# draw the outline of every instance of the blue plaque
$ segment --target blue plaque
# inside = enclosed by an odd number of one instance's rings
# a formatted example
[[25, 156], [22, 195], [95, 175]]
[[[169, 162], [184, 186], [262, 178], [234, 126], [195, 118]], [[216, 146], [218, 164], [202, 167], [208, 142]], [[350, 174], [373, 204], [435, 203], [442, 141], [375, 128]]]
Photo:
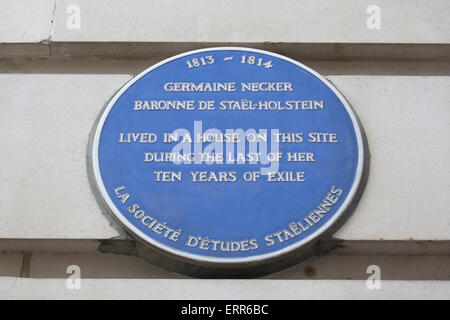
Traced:
[[315, 71], [287, 57], [255, 49], [227, 47], [192, 51], [169, 58], [147, 69], [128, 82], [110, 101], [99, 119], [93, 139], [92, 158], [94, 176], [100, 195], [114, 216], [128, 232], [142, 244], [170, 261], [205, 270], [244, 270], [285, 264], [278, 262], [284, 259], [298, 260], [322, 237], [330, 234], [353, 208], [364, 186], [367, 168], [367, 149], [362, 129], [353, 110], [339, 91]]

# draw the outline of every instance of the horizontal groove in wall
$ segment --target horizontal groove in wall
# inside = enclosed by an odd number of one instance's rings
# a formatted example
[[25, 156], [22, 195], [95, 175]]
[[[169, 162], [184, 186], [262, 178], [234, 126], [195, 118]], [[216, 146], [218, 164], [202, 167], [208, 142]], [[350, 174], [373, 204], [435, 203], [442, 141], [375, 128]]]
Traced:
[[[68, 278], [67, 271], [68, 266], [79, 266], [83, 279], [185, 279], [190, 277], [169, 271], [163, 269], [135, 256], [129, 256], [99, 253], [80, 253], [76, 254], [64, 253], [19, 253], [0, 253], [0, 267], [3, 263], [3, 268], [0, 268], [0, 277], [43, 278], [47, 279], [54, 278]], [[313, 257], [284, 270], [267, 275], [261, 278], [268, 279], [290, 280], [301, 279], [319, 279], [323, 280], [332, 279], [343, 279], [364, 280], [369, 277], [367, 270], [369, 266], [379, 266], [382, 280], [450, 280], [450, 270], [449, 266], [450, 256], [419, 256], [397, 255], [346, 255], [333, 254]]]
[[272, 42], [256, 43], [190, 42], [40, 42], [38, 43], [0, 43], [0, 58], [29, 57], [91, 57], [141, 59], [164, 58], [186, 51], [211, 47], [235, 46], [240, 47], [250, 47], [270, 51], [289, 56], [295, 59], [320, 60], [354, 61], [363, 60], [415, 60], [450, 61], [450, 44], [416, 44], [412, 43], [404, 44], [378, 43], [276, 43]]
[[[75, 57], [66, 58], [62, 57], [32, 58], [16, 57], [14, 58], [0, 58], [0, 74], [53, 74], [57, 75], [70, 74], [97, 74], [104, 75], [121, 74], [134, 75], [161, 61], [163, 57], [148, 59], [129, 59], [86, 57]], [[371, 60], [363, 61], [333, 61], [327, 60], [323, 61], [299, 59], [299, 61], [323, 75], [327, 76], [336, 75], [359, 75], [382, 76], [386, 75], [393, 76], [450, 76], [450, 61], [375, 61]]]
[[[97, 239], [0, 239], [0, 252], [11, 252], [15, 251], [26, 252], [74, 253], [91, 253], [100, 251], [104, 253], [114, 253], [124, 255], [134, 255], [133, 240]], [[426, 255], [430, 256], [437, 255], [450, 256], [450, 240], [431, 241], [421, 240], [396, 241], [388, 240], [379, 240], [375, 241], [367, 240], [345, 240], [331, 239], [329, 240], [324, 240], [324, 246], [329, 246], [330, 242], [338, 244], [335, 253], [345, 255], [360, 254], [377, 255]]]

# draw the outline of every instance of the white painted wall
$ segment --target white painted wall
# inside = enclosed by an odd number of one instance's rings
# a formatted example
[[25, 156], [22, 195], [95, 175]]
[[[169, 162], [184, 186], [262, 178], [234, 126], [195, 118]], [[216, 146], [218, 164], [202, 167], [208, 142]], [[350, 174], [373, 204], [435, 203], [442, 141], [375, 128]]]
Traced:
[[[229, 298], [227, 289], [235, 292], [234, 298], [425, 298], [448, 298], [450, 291], [450, 199], [450, 145], [447, 140], [450, 135], [450, 29], [448, 22], [450, 4], [447, 0], [419, 1], [382, 0], [375, 2], [381, 8], [381, 30], [371, 30], [366, 27], [368, 6], [374, 1], [347, 0], [337, 3], [331, 0], [311, 1], [161, 1], [14, 0], [0, 0], [0, 219], [0, 298], [110, 298], [205, 298], [205, 294], [219, 292], [215, 298]], [[360, 117], [367, 134], [371, 155], [370, 177], [366, 190], [354, 214], [335, 237], [343, 240], [343, 247], [331, 256], [315, 258], [261, 280], [236, 281], [174, 280], [187, 277], [163, 270], [133, 256], [101, 253], [97, 247], [105, 241], [116, 239], [111, 250], [116, 251], [118, 242], [129, 255], [126, 238], [103, 214], [92, 195], [86, 171], [86, 150], [90, 131], [100, 110], [116, 91], [136, 73], [169, 56], [183, 51], [214, 45], [242, 45], [265, 49], [290, 56], [322, 73], [344, 94]], [[67, 265], [81, 266], [85, 282], [83, 291], [69, 291], [64, 287]], [[366, 268], [373, 263], [382, 267], [383, 291], [373, 292], [365, 288]], [[81, 15], [80, 29], [67, 29], [67, 8], [71, 5], [79, 6]], [[164, 295], [158, 296], [146, 290], [147, 286], [163, 288]], [[198, 288], [185, 296], [179, 293], [194, 287]], [[298, 285], [309, 290], [297, 290]]]

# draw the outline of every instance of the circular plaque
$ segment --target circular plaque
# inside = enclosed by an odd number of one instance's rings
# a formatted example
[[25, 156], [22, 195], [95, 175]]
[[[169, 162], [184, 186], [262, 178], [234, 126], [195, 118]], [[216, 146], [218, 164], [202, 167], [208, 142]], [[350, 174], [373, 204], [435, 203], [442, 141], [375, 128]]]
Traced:
[[298, 261], [319, 238], [331, 233], [352, 209], [363, 189], [367, 168], [367, 149], [362, 129], [353, 110], [337, 89], [316, 72], [290, 58], [260, 50], [228, 47], [192, 51], [169, 58], [147, 69], [132, 79], [113, 97], [100, 117], [93, 139], [92, 159], [94, 177], [101, 196], [113, 215], [130, 234], [152, 252], [177, 265], [193, 266], [200, 270], [227, 270], [231, 273], [254, 268], [276, 269], [288, 264], [281, 261]]

